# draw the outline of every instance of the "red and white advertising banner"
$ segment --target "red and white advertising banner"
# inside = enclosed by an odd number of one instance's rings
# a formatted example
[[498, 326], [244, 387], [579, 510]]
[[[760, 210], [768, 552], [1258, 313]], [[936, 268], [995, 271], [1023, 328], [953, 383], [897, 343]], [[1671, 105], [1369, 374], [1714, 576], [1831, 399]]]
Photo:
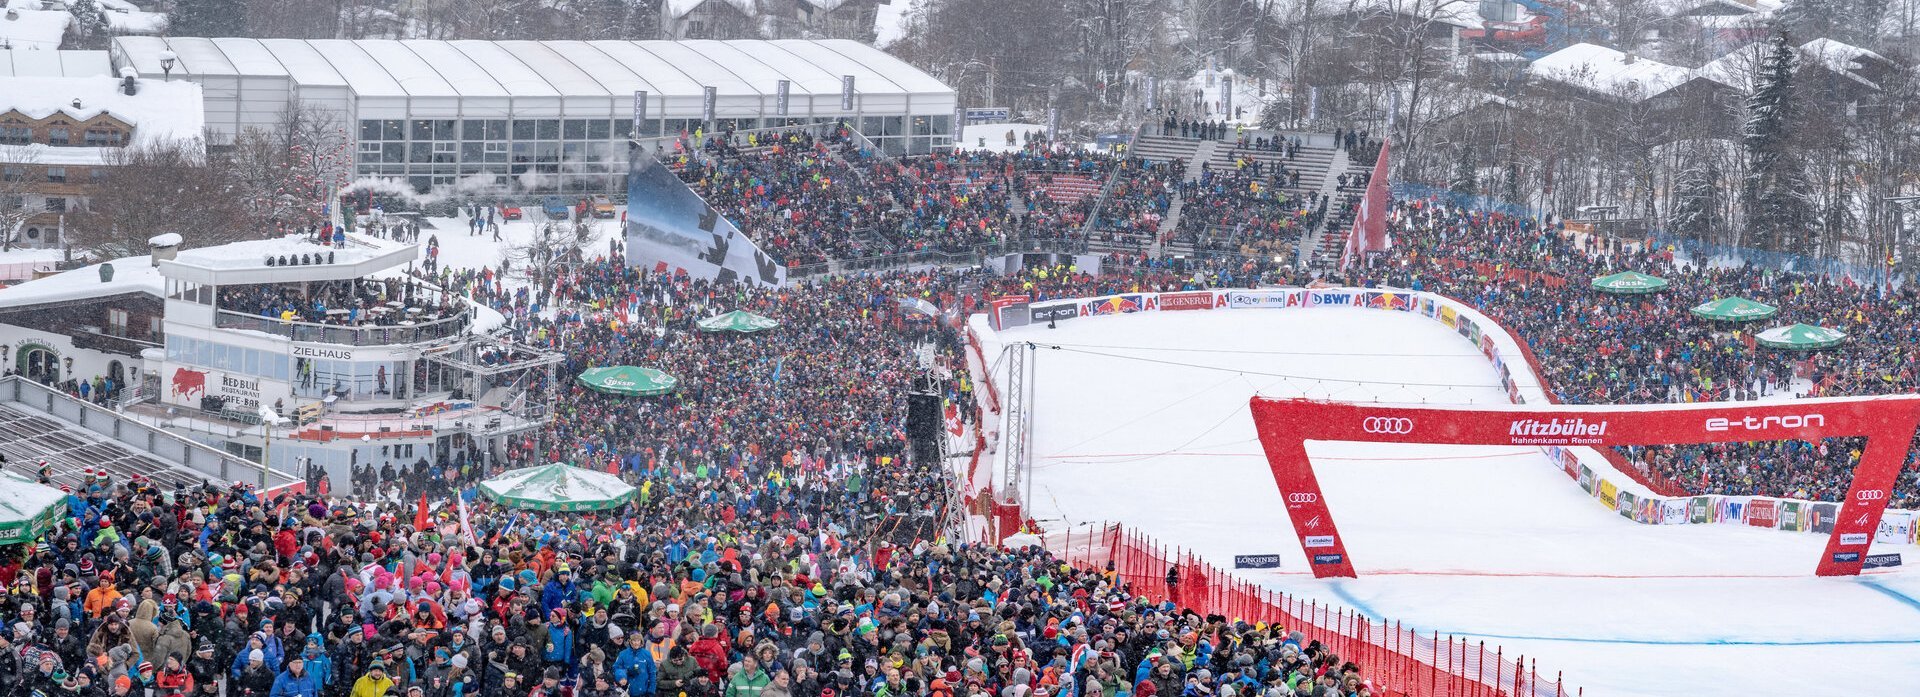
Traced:
[[[1316, 577], [1355, 577], [1352, 562], [1324, 499], [1304, 446], [1307, 440], [1485, 445], [1592, 446], [1690, 444], [1864, 436], [1868, 441], [1816, 571], [1820, 576], [1858, 575], [1915, 431], [1920, 425], [1920, 395], [1812, 399], [1769, 404], [1730, 402], [1659, 405], [1475, 407], [1360, 404], [1301, 399], [1273, 400], [1254, 397], [1250, 404], [1256, 428], [1289, 515]], [[1754, 499], [1745, 513], [1749, 524], [1771, 526], [1779, 519], [1779, 501]]]

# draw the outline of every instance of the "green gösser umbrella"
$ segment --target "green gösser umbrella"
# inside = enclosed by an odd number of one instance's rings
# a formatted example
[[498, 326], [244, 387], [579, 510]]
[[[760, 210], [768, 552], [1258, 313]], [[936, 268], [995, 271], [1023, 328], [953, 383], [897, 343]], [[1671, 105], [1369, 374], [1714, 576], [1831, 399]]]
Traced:
[[489, 499], [511, 507], [545, 511], [597, 511], [619, 507], [634, 498], [638, 490], [613, 475], [562, 464], [551, 464], [512, 470], [480, 483], [480, 489]]
[[0, 473], [0, 545], [21, 544], [31, 542], [46, 532], [67, 510], [66, 493], [12, 472]]
[[1775, 307], [1739, 297], [1732, 297], [1712, 301], [1693, 307], [1690, 311], [1697, 316], [1712, 320], [1740, 322], [1758, 320], [1773, 316], [1778, 311]]
[[1658, 292], [1668, 287], [1669, 281], [1633, 271], [1628, 271], [1592, 279], [1591, 287], [1598, 291], [1615, 294], [1642, 294]]
[[1840, 344], [1846, 338], [1846, 334], [1834, 329], [1803, 324], [1796, 324], [1788, 326], [1778, 327], [1760, 332], [1756, 338], [1760, 344], [1773, 348], [1795, 350], [1813, 350], [1829, 348]]
[[711, 332], [730, 331], [743, 334], [748, 334], [775, 328], [780, 324], [777, 320], [741, 310], [731, 312], [701, 320], [696, 324], [701, 330]]
[[631, 366], [612, 366], [589, 369], [580, 374], [577, 379], [594, 390], [606, 393], [631, 396], [655, 396], [670, 393], [677, 388], [677, 378], [656, 369]]

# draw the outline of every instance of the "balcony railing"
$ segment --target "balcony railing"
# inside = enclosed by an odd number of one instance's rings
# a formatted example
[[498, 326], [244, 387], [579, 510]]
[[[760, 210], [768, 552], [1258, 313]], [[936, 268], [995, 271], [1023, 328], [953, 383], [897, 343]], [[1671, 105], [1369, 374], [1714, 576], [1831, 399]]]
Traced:
[[472, 322], [472, 310], [463, 311], [453, 316], [425, 321], [410, 321], [386, 325], [337, 325], [285, 320], [222, 310], [216, 313], [215, 326], [224, 329], [253, 330], [289, 338], [295, 341], [360, 346], [401, 345], [440, 341], [464, 334]]

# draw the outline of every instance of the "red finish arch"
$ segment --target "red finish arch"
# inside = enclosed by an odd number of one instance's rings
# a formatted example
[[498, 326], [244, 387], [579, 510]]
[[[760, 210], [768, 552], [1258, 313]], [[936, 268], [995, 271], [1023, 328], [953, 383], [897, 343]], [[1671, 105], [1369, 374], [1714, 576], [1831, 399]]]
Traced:
[[1316, 577], [1355, 577], [1352, 563], [1303, 446], [1309, 440], [1487, 445], [1586, 446], [1689, 444], [1863, 436], [1867, 443], [1816, 571], [1821, 576], [1858, 575], [1920, 419], [1920, 395], [1814, 399], [1760, 404], [1733, 402], [1657, 405], [1499, 407], [1382, 405], [1297, 399], [1275, 400], [1253, 397], [1250, 408], [1276, 483], [1287, 504], [1287, 511]]

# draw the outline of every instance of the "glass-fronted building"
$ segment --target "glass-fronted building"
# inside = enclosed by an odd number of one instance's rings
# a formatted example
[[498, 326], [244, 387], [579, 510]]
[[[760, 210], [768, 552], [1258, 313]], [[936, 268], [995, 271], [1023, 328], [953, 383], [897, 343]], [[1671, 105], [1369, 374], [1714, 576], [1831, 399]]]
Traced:
[[[115, 71], [130, 67], [144, 78], [192, 80], [202, 85], [210, 147], [222, 147], [247, 128], [275, 129], [290, 105], [303, 103], [334, 112], [347, 132], [357, 175], [404, 179], [420, 190], [487, 177], [520, 192], [623, 192], [629, 140], [732, 128], [738, 130], [846, 120], [890, 153], [925, 153], [953, 143], [954, 90], [925, 73], [871, 46], [847, 40], [714, 41], [436, 41], [117, 37], [109, 52]], [[644, 118], [635, 123], [639, 93], [644, 93]]]

